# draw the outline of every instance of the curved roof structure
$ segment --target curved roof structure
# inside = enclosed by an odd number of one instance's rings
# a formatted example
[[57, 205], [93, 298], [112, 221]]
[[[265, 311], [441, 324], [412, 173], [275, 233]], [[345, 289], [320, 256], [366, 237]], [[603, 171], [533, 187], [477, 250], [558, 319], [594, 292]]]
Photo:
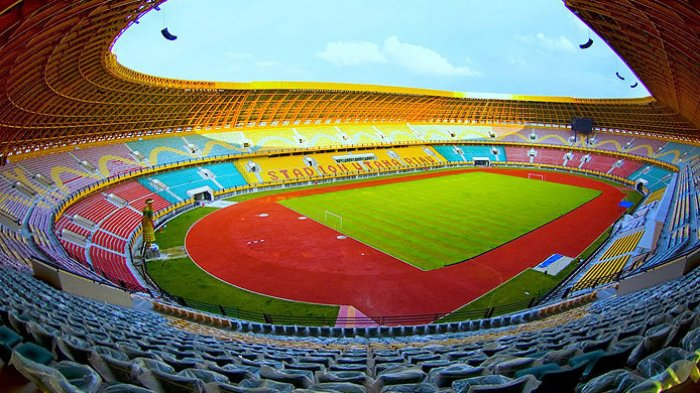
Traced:
[[700, 0], [566, 0], [566, 5], [605, 40], [627, 63], [637, 74], [657, 100], [682, 115], [696, 126], [700, 126]]
[[568, 1], [567, 5], [576, 12], [619, 52], [649, 88], [655, 98], [627, 100], [598, 100], [555, 97], [514, 97], [502, 100], [473, 98], [451, 92], [363, 85], [290, 83], [239, 84], [172, 80], [145, 75], [121, 66], [110, 49], [122, 31], [164, 0], [0, 0], [0, 154], [5, 157], [63, 145], [213, 127], [237, 127], [348, 122], [476, 122], [481, 123], [566, 125], [575, 116], [593, 117], [600, 128], [695, 137], [700, 135], [698, 65], [698, 10], [688, 1], [637, 0], [613, 1]]

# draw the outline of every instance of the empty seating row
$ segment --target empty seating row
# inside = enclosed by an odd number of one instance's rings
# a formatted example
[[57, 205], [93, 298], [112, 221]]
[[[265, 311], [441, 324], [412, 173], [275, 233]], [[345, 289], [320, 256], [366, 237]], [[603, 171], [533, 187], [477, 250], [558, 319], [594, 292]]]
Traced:
[[[697, 369], [699, 361], [696, 352], [700, 347], [700, 275], [697, 270], [682, 278], [635, 294], [601, 301], [589, 308], [514, 327], [481, 328], [475, 331], [431, 334], [403, 337], [362, 338], [357, 337], [323, 338], [311, 337], [297, 338], [226, 331], [194, 324], [172, 323], [157, 314], [98, 303], [58, 291], [25, 275], [0, 267], [0, 315], [4, 326], [0, 327], [0, 355], [39, 386], [68, 383], [85, 391], [141, 387], [158, 391], [169, 391], [177, 386], [181, 391], [196, 392], [213, 389], [228, 391], [261, 388], [290, 392], [294, 389], [329, 390], [348, 392], [385, 391], [481, 391], [573, 391], [576, 387], [589, 391], [598, 386], [611, 384], [622, 375], [626, 376], [630, 387], [661, 381], [669, 387], [683, 383], [693, 383], [690, 377]], [[664, 374], [670, 366], [675, 378]]]
[[605, 260], [610, 258], [619, 256], [630, 252], [634, 250], [639, 242], [641, 238], [645, 231], [642, 230], [619, 237], [614, 240], [599, 259], [600, 260]]
[[572, 288], [572, 291], [577, 291], [588, 288], [593, 288], [613, 281], [617, 279], [617, 276], [625, 266], [630, 258], [629, 254], [624, 256], [618, 257], [597, 263], [591, 266]]

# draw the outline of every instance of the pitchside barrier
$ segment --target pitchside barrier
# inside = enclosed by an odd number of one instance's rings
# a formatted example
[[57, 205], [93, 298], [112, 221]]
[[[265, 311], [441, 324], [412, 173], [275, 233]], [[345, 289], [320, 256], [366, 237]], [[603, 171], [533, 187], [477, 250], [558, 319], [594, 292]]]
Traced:
[[[352, 317], [336, 318], [269, 314], [264, 312], [247, 310], [236, 307], [218, 305], [177, 297], [169, 296], [183, 306], [235, 318], [281, 325], [334, 326], [338, 324], [353, 324], [364, 327], [368, 322], [366, 317]], [[450, 321], [463, 321], [489, 318], [530, 308], [546, 303], [547, 298], [552, 292], [543, 295], [539, 293], [535, 296], [521, 301], [482, 309], [470, 310], [461, 310], [445, 314], [441, 313], [397, 316], [368, 316], [379, 325], [399, 325], [424, 324], [428, 321], [439, 322], [446, 317]], [[585, 283], [593, 286], [602, 285], [610, 285], [625, 279], [631, 271], [623, 271], [604, 277], [600, 277]], [[700, 265], [699, 247], [686, 254], [684, 258], [685, 273]], [[654, 273], [659, 270], [661, 266], [672, 264], [679, 258], [674, 258], [663, 263], [648, 267], [634, 274], [649, 273]], [[593, 293], [594, 288], [584, 288], [581, 293]], [[568, 292], [560, 299], [565, 299], [573, 293]], [[560, 288], [561, 284], [554, 289]]]
[[487, 318], [522, 310], [535, 306], [543, 297], [538, 295], [522, 301], [481, 309], [456, 311], [451, 313], [439, 313], [392, 316], [346, 317], [333, 318], [308, 316], [299, 316], [272, 314], [256, 311], [247, 310], [237, 307], [219, 305], [178, 297], [174, 297], [180, 305], [229, 317], [272, 324], [285, 325], [332, 326], [339, 324], [346, 324], [367, 325], [367, 317], [379, 325], [401, 325], [424, 324], [428, 321], [436, 322], [448, 316], [450, 321], [460, 321]]

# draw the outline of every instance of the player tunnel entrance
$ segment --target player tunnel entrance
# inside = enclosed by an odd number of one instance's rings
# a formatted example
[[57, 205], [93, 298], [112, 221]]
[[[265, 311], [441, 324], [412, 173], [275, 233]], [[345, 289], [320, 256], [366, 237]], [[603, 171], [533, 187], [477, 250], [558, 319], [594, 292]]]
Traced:
[[195, 202], [209, 202], [214, 200], [214, 194], [212, 189], [208, 187], [200, 187], [192, 190], [188, 190], [187, 193], [190, 197], [194, 199]]

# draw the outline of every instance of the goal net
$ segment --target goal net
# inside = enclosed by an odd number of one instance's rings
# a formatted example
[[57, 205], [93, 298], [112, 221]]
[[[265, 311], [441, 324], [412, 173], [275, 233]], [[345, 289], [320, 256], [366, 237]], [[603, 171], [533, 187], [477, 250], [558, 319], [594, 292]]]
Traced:
[[546, 179], [545, 175], [536, 173], [528, 173], [528, 179], [545, 181]]
[[336, 229], [342, 229], [343, 227], [343, 217], [330, 211], [326, 210], [324, 212], [324, 221], [325, 225], [331, 228]]

